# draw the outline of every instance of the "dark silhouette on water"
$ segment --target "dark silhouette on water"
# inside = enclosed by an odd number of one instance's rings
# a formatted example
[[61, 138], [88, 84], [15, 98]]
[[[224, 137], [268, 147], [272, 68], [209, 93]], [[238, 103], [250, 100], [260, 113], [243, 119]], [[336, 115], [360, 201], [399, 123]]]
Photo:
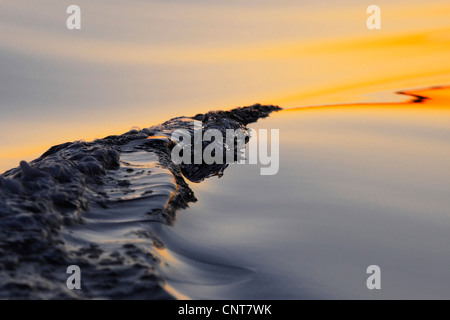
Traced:
[[[191, 118], [183, 117], [175, 118], [162, 124], [138, 131], [134, 130], [118, 136], [111, 136], [91, 142], [70, 142], [52, 147], [39, 158], [29, 163], [22, 161], [20, 167], [9, 170], [0, 177], [0, 298], [46, 299], [51, 298], [173, 298], [163, 287], [163, 281], [157, 271], [158, 259], [147, 248], [164, 246], [150, 229], [153, 222], [173, 223], [177, 210], [197, 200], [183, 177], [197, 182], [214, 175], [220, 175], [228, 164], [175, 165], [171, 160], [171, 150], [175, 143], [169, 138], [173, 131], [180, 128], [192, 130], [194, 121], [200, 121], [204, 129], [217, 129], [225, 133], [226, 129], [246, 129], [246, 125], [268, 116], [273, 111], [281, 110], [276, 106], [258, 105], [230, 110], [199, 114]], [[82, 290], [68, 290], [66, 286], [66, 268], [70, 265], [78, 265], [82, 271]], [[106, 234], [111, 234], [114, 241], [95, 241]]]

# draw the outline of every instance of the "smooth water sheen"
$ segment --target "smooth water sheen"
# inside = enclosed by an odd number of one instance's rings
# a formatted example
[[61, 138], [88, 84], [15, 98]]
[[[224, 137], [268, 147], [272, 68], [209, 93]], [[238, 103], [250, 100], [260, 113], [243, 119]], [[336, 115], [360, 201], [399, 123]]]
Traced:
[[[17, 167], [22, 159], [30, 162], [50, 147], [68, 141], [89, 140], [157, 124], [174, 117], [259, 103], [279, 105], [285, 109], [250, 127], [280, 129], [280, 172], [275, 176], [261, 176], [259, 166], [231, 165], [220, 180], [212, 177], [198, 184], [189, 183], [199, 201], [165, 219], [155, 219], [181, 187], [160, 160], [147, 150], [116, 151], [82, 142], [74, 144], [72, 156], [82, 173], [68, 170], [74, 163], [62, 156], [44, 161], [45, 174], [26, 165], [10, 171], [11, 176], [28, 178], [23, 187], [7, 179], [0, 179], [0, 199], [9, 206], [0, 207], [0, 214], [19, 211], [2, 219], [5, 253], [0, 261], [9, 274], [0, 281], [13, 280], [19, 287], [0, 293], [0, 298], [8, 298], [15, 289], [22, 298], [24, 292], [44, 298], [67, 298], [65, 266], [76, 261], [84, 262], [83, 280], [91, 291], [80, 297], [147, 298], [232, 298], [236, 299], [361, 298], [450, 298], [449, 276], [450, 262], [450, 117], [449, 88], [416, 90], [449, 83], [450, 69], [450, 5], [448, 0], [377, 0], [382, 16], [382, 30], [368, 30], [366, 24], [368, 4], [358, 0], [332, 1], [236, 1], [78, 0], [82, 13], [82, 30], [71, 32], [65, 27], [66, 9], [73, 1], [35, 0], [24, 1], [2, 0], [0, 6], [0, 172]], [[366, 266], [378, 264], [382, 272], [382, 290], [371, 291], [366, 288]], [[87, 208], [86, 201], [99, 198], [118, 203]], [[410, 89], [415, 101], [391, 92]], [[107, 172], [104, 185], [91, 187], [103, 172]], [[53, 211], [53, 203], [63, 206], [63, 212]], [[56, 177], [64, 182], [64, 188], [54, 182]], [[60, 236], [65, 242], [61, 249], [57, 244]], [[29, 253], [34, 261], [22, 258]], [[36, 191], [27, 193], [30, 184]], [[41, 262], [50, 261], [51, 269]]]
[[[251, 128], [280, 128], [280, 172], [275, 176], [260, 176], [258, 165], [233, 165], [220, 180], [213, 178], [192, 187], [200, 201], [180, 213], [174, 226], [162, 226], [159, 234], [166, 247], [166, 255], [170, 257], [169, 264], [162, 270], [173, 287], [190, 298], [257, 299], [299, 299], [303, 298], [384, 299], [426, 298], [449, 299], [450, 241], [450, 92], [449, 88], [441, 90], [424, 90], [413, 93], [431, 97], [422, 103], [361, 104], [285, 110], [272, 115]], [[368, 290], [366, 286], [366, 267], [374, 264], [381, 267], [382, 290]]]
[[[255, 105], [228, 111], [219, 111], [196, 115], [192, 118], [178, 117], [152, 127], [112, 136], [90, 142], [70, 142], [52, 147], [40, 157], [29, 163], [22, 161], [20, 167], [9, 170], [0, 176], [0, 298], [57, 299], [67, 298], [158, 299], [182, 296], [166, 283], [165, 266], [176, 267], [180, 263], [164, 250], [164, 242], [160, 240], [156, 231], [161, 224], [172, 225], [178, 212], [197, 200], [187, 181], [199, 182], [211, 176], [222, 176], [229, 163], [175, 163], [172, 154], [177, 143], [171, 136], [176, 130], [183, 129], [185, 134], [194, 135], [194, 124], [205, 132], [212, 129], [223, 134], [228, 130], [246, 131], [246, 125], [281, 109], [276, 106]], [[75, 265], [83, 269], [83, 290], [70, 291], [65, 285], [65, 271], [69, 265]], [[211, 263], [198, 264], [195, 259], [186, 256], [184, 264], [194, 272], [185, 272], [185, 279], [192, 281], [197, 278], [195, 270], [210, 270], [210, 279], [217, 282], [217, 269], [210, 267]], [[235, 157], [243, 150], [225, 141], [224, 149], [232, 151]], [[207, 149], [208, 142], [196, 141], [190, 145], [190, 149]], [[220, 280], [225, 284], [231, 280], [226, 277]], [[209, 277], [201, 277], [204, 282]]]
[[[284, 108], [365, 101], [392, 101], [391, 91], [448, 84], [450, 71], [450, 5], [448, 0], [377, 0], [374, 4], [352, 0], [331, 1], [295, 0], [276, 1], [268, 0], [188, 0], [161, 1], [157, 0], [76, 0], [82, 11], [82, 30], [69, 32], [66, 27], [66, 8], [74, 2], [70, 0], [1, 0], [0, 5], [0, 112], [0, 172], [15, 167], [22, 160], [31, 161], [52, 145], [82, 139], [86, 141], [124, 132], [135, 126], [144, 128], [174, 117], [257, 103], [279, 105]], [[377, 4], [381, 7], [382, 25], [380, 31], [366, 28], [367, 6]]]

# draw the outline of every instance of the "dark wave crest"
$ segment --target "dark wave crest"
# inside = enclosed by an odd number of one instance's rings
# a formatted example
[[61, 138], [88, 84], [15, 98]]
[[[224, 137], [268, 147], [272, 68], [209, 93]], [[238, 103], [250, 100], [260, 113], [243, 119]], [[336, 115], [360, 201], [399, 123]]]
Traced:
[[[184, 178], [198, 183], [208, 177], [222, 174], [228, 164], [208, 164], [176, 165], [171, 160], [171, 153], [174, 143], [170, 138], [172, 132], [177, 129], [193, 130], [193, 122], [201, 122], [203, 130], [217, 129], [224, 133], [226, 129], [245, 129], [247, 125], [281, 108], [274, 106], [255, 105], [227, 111], [211, 112], [190, 117], [174, 118], [162, 124], [141, 130], [134, 130], [121, 135], [111, 136], [91, 142], [70, 142], [52, 147], [39, 158], [29, 163], [22, 161], [19, 166], [0, 175], [0, 298], [48, 299], [55, 298], [172, 298], [164, 287], [164, 280], [157, 270], [161, 259], [150, 249], [164, 247], [152, 228], [159, 223], [170, 224], [174, 222], [177, 210], [184, 208], [197, 199]], [[66, 268], [70, 265], [77, 265], [82, 269], [83, 290], [68, 290], [66, 286]]]

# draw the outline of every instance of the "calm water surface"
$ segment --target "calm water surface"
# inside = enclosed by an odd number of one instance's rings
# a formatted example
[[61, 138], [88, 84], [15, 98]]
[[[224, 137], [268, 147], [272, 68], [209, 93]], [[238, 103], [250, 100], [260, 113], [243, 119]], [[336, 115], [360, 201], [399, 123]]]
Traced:
[[[232, 165], [220, 180], [208, 179], [200, 184], [190, 184], [200, 201], [180, 213], [174, 225], [151, 224], [146, 226], [157, 234], [163, 246], [149, 249], [162, 260], [158, 271], [167, 279], [167, 290], [179, 298], [291, 299], [304, 298], [450, 298], [449, 276], [450, 264], [450, 118], [448, 89], [414, 92], [432, 98], [421, 104], [400, 103], [407, 97], [393, 95], [392, 91], [448, 84], [450, 77], [450, 6], [447, 0], [377, 1], [382, 10], [382, 30], [370, 31], [365, 26], [367, 4], [355, 0], [339, 1], [286, 1], [282, 4], [271, 1], [176, 1], [169, 3], [158, 1], [77, 1], [82, 9], [83, 24], [81, 32], [70, 32], [65, 28], [66, 10], [71, 1], [34, 0], [26, 1], [2, 0], [0, 6], [0, 172], [17, 166], [20, 160], [33, 160], [52, 145], [81, 139], [90, 140], [124, 132], [134, 126], [147, 127], [174, 117], [256, 103], [276, 104], [286, 108], [251, 127], [256, 128], [275, 128], [280, 130], [280, 172], [275, 176], [260, 176], [258, 166]], [[366, 287], [366, 267], [373, 264], [381, 266], [383, 290], [369, 291]], [[108, 241], [120, 238], [117, 232], [104, 227], [78, 234], [83, 240]], [[129, 212], [118, 212], [120, 219], [138, 224], [143, 212], [131, 208]], [[361, 101], [392, 102], [396, 103], [344, 105]], [[339, 104], [333, 107], [298, 109], [294, 107]], [[113, 228], [129, 228], [123, 222]]]
[[[257, 165], [233, 165], [221, 179], [213, 178], [193, 186], [200, 201], [179, 214], [174, 227], [162, 227], [160, 233], [169, 253], [176, 262], [164, 268], [174, 288], [191, 298], [259, 299], [340, 298], [346, 299], [409, 298], [450, 298], [449, 272], [450, 266], [450, 124], [449, 89], [438, 92], [441, 99], [420, 104], [355, 105], [281, 111], [258, 123], [252, 128], [280, 128], [280, 170], [277, 176], [261, 176]], [[380, 266], [382, 273], [382, 291], [369, 291], [366, 286], [366, 267], [374, 264]]]

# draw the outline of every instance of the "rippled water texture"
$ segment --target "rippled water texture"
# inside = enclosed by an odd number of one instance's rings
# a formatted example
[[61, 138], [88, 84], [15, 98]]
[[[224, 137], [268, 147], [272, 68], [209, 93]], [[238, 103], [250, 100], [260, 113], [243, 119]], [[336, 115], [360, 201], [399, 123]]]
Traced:
[[268, 0], [188, 0], [165, 1], [149, 0], [77, 0], [82, 12], [82, 30], [71, 32], [65, 27], [66, 9], [72, 2], [68, 0], [30, 0], [26, 1], [2, 0], [0, 4], [0, 112], [0, 171], [17, 166], [20, 160], [30, 161], [52, 146], [63, 142], [83, 139], [87, 141], [124, 132], [135, 126], [142, 128], [182, 115], [187, 115], [257, 103], [279, 105], [285, 108], [326, 104], [401, 100], [392, 95], [392, 91], [448, 84], [450, 71], [450, 5], [448, 0], [378, 0], [376, 4], [381, 7], [382, 30], [369, 30], [366, 26], [368, 4], [357, 0], [330, 1], [290, 0], [279, 2]]
[[[0, 176], [0, 297], [9, 298], [147, 298], [154, 299], [178, 296], [165, 282], [165, 277], [156, 269], [160, 265], [173, 264], [168, 255], [161, 255], [164, 245], [154, 230], [159, 224], [172, 225], [176, 218], [177, 210], [186, 208], [188, 204], [197, 201], [186, 181], [200, 182], [209, 177], [222, 175], [228, 164], [184, 163], [174, 164], [171, 154], [176, 142], [172, 137], [174, 130], [183, 129], [194, 136], [194, 124], [205, 131], [213, 129], [225, 135], [226, 130], [247, 130], [246, 125], [281, 109], [275, 106], [255, 105], [230, 111], [219, 111], [187, 117], [178, 117], [152, 127], [137, 131], [133, 130], [121, 135], [110, 136], [91, 142], [70, 142], [52, 147], [40, 157], [29, 163], [22, 161], [20, 167], [9, 170]], [[70, 291], [65, 287], [64, 270], [70, 265], [76, 265], [83, 269], [83, 290]], [[234, 151], [235, 158], [241, 150], [225, 142], [224, 148]], [[208, 143], [191, 144], [191, 149], [207, 147]], [[210, 268], [208, 264], [204, 264], [202, 269]]]
[[[279, 299], [352, 298], [449, 298], [446, 270], [450, 267], [450, 242], [449, 187], [450, 89], [445, 87], [404, 92], [411, 100], [401, 103], [352, 104], [282, 110], [252, 127], [280, 128], [280, 172], [274, 176], [260, 176], [259, 166], [233, 164], [220, 181], [210, 178], [198, 184], [187, 181], [165, 155], [170, 144], [165, 136], [175, 128], [189, 126], [195, 119], [178, 118], [140, 132], [132, 131], [121, 136], [112, 136], [96, 142], [66, 144], [52, 148], [38, 160], [9, 171], [0, 179], [2, 207], [2, 265], [4, 269], [1, 296], [52, 298], [72, 295], [64, 286], [65, 265], [76, 264], [82, 266], [84, 290], [72, 297], [127, 298]], [[365, 288], [366, 268], [373, 263], [382, 267], [382, 290], [374, 292]], [[233, 123], [235, 112], [197, 116], [208, 127]], [[256, 108], [242, 113], [254, 116]]]
[[[280, 172], [275, 176], [259, 176], [259, 167], [250, 165], [233, 165], [219, 182], [211, 179], [193, 187], [200, 201], [185, 212], [181, 212], [175, 225], [164, 229], [163, 237], [169, 249], [178, 252], [204, 252], [204, 256], [227, 257], [227, 264], [234, 267], [248, 268], [246, 277], [239, 276], [227, 286], [209, 286], [201, 282], [193, 284], [186, 282], [183, 277], [169, 277], [175, 288], [193, 298], [267, 298], [276, 299], [325, 298], [362, 299], [449, 298], [450, 238], [450, 92], [449, 87], [408, 92], [415, 97], [405, 103], [353, 104], [283, 110], [256, 124], [252, 128], [280, 128]], [[366, 268], [371, 264], [380, 265], [382, 272], [382, 290], [372, 292], [366, 288]]]
[[[77, 0], [82, 10], [82, 30], [72, 32], [65, 29], [66, 9], [72, 1], [34, 0], [25, 1], [1, 0], [0, 11], [0, 173], [0, 208], [0, 298], [138, 298], [143, 299], [190, 298], [219, 299], [450, 298], [449, 276], [450, 262], [450, 106], [450, 6], [447, 0], [380, 0], [382, 30], [366, 29], [367, 5], [358, 0], [332, 1], [223, 1]], [[197, 122], [222, 130], [245, 127], [280, 130], [280, 170], [276, 176], [261, 176], [259, 165], [238, 165], [210, 167], [175, 166], [170, 160], [170, 132]], [[66, 290], [66, 266], [77, 263], [83, 271], [83, 291]], [[382, 268], [382, 290], [370, 291], [366, 289], [366, 267], [375, 264]], [[243, 123], [240, 112], [204, 114], [211, 111], [258, 103], [264, 104], [246, 113]], [[284, 109], [254, 123], [277, 109], [263, 106], [281, 105]]]

